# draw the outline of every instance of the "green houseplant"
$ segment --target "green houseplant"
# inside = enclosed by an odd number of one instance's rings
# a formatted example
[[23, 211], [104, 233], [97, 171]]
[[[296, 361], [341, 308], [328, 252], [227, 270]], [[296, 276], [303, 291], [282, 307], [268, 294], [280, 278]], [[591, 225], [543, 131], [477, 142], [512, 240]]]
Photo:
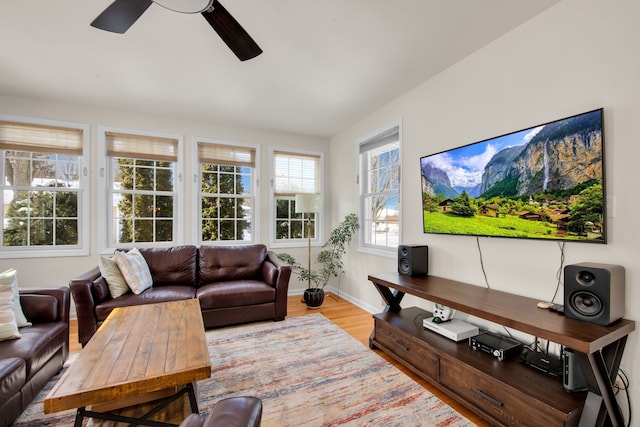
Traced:
[[278, 254], [279, 258], [292, 266], [292, 270], [297, 274], [299, 281], [308, 281], [309, 287], [305, 291], [305, 301], [309, 307], [319, 307], [322, 303], [324, 299], [324, 289], [331, 278], [340, 276], [343, 272], [343, 263], [342, 258], [345, 253], [348, 246], [359, 227], [358, 219], [356, 213], [351, 213], [346, 216], [331, 232], [328, 239], [322, 247], [314, 262], [320, 267], [316, 270], [302, 265], [292, 256], [287, 253]]

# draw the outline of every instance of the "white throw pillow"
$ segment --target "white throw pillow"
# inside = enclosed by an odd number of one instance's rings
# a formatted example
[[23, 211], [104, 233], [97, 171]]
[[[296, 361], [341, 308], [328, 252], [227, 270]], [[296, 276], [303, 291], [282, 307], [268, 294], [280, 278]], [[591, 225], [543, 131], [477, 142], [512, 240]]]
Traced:
[[32, 325], [28, 320], [24, 314], [21, 306], [20, 299], [18, 283], [17, 278], [17, 273], [15, 269], [11, 268], [1, 273], [0, 274], [0, 285], [10, 285], [12, 286], [14, 302], [13, 304], [13, 308], [15, 316], [15, 320], [18, 327], [23, 327]]
[[0, 284], [0, 341], [11, 339], [20, 338], [21, 336], [18, 329], [14, 308], [14, 297], [13, 286], [10, 284]]
[[137, 295], [141, 293], [152, 286], [152, 277], [148, 266], [144, 258], [137, 248], [135, 248], [126, 253], [122, 252], [116, 252], [114, 256], [115, 261], [132, 292]]
[[101, 274], [106, 280], [112, 298], [116, 298], [127, 293], [130, 289], [115, 260], [109, 257], [101, 256], [99, 260], [99, 267]]

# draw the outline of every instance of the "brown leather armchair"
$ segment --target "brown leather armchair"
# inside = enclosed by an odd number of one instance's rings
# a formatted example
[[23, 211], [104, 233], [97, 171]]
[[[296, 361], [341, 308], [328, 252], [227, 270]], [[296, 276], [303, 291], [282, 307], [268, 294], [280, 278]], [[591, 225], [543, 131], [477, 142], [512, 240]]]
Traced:
[[69, 354], [69, 322], [70, 296], [68, 287], [55, 288], [21, 289], [20, 294], [21, 305], [25, 315], [32, 325], [20, 329], [22, 338], [0, 341], [0, 427], [10, 426], [33, 400], [51, 378], [60, 371]]
[[211, 413], [205, 418], [197, 414], [192, 414], [181, 423], [179, 427], [259, 427], [261, 423], [262, 409], [262, 404], [261, 400], [255, 397], [244, 396], [224, 399], [218, 402]]

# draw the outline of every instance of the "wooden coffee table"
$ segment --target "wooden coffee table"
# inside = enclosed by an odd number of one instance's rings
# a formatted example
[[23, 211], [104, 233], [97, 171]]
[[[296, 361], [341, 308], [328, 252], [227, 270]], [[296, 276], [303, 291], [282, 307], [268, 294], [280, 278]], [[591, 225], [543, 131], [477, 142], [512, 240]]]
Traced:
[[[199, 301], [194, 299], [180, 301], [118, 308], [111, 313], [44, 400], [44, 413], [51, 413], [77, 408], [76, 426], [81, 426], [84, 417], [138, 425], [159, 426], [176, 424], [151, 419], [166, 406], [187, 395], [192, 413], [199, 413], [194, 382], [211, 377], [211, 367]], [[143, 414], [125, 415], [113, 410], [160, 400], [159, 406]]]

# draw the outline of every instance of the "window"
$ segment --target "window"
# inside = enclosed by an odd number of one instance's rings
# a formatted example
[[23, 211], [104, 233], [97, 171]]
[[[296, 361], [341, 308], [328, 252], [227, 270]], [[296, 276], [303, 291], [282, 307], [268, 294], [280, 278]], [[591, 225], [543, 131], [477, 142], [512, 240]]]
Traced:
[[3, 116], [0, 120], [0, 147], [2, 151], [1, 167], [3, 171], [2, 196], [2, 234], [0, 254], [4, 257], [23, 257], [69, 255], [84, 255], [88, 253], [88, 223], [85, 216], [88, 212], [87, 201], [84, 196], [86, 171], [83, 166], [88, 155], [86, 140], [88, 133], [88, 126], [46, 121], [30, 122]]
[[181, 223], [178, 219], [179, 206], [177, 186], [177, 170], [180, 139], [166, 136], [135, 134], [107, 130], [104, 134], [104, 152], [106, 156], [106, 175], [104, 169], [100, 174], [105, 175], [107, 191], [106, 200], [107, 208], [99, 210], [107, 214], [107, 247], [123, 247], [161, 245], [170, 245], [180, 241], [178, 227]]
[[296, 213], [295, 194], [319, 194], [322, 200], [321, 176], [322, 172], [322, 155], [315, 153], [288, 152], [276, 150], [273, 154], [273, 165], [274, 175], [273, 184], [275, 212], [273, 236], [274, 243], [287, 243], [305, 240], [309, 237], [317, 243], [321, 234], [318, 213]]
[[204, 244], [218, 241], [246, 243], [255, 242], [255, 231], [256, 203], [254, 179], [256, 172], [256, 148], [236, 144], [232, 145], [210, 141], [200, 140], [197, 144], [197, 155], [199, 166], [199, 222], [198, 233], [200, 243]]
[[361, 248], [378, 249], [387, 251], [398, 246], [400, 233], [400, 125], [397, 124], [359, 143], [359, 175], [360, 193], [359, 207], [361, 222], [360, 244]]

